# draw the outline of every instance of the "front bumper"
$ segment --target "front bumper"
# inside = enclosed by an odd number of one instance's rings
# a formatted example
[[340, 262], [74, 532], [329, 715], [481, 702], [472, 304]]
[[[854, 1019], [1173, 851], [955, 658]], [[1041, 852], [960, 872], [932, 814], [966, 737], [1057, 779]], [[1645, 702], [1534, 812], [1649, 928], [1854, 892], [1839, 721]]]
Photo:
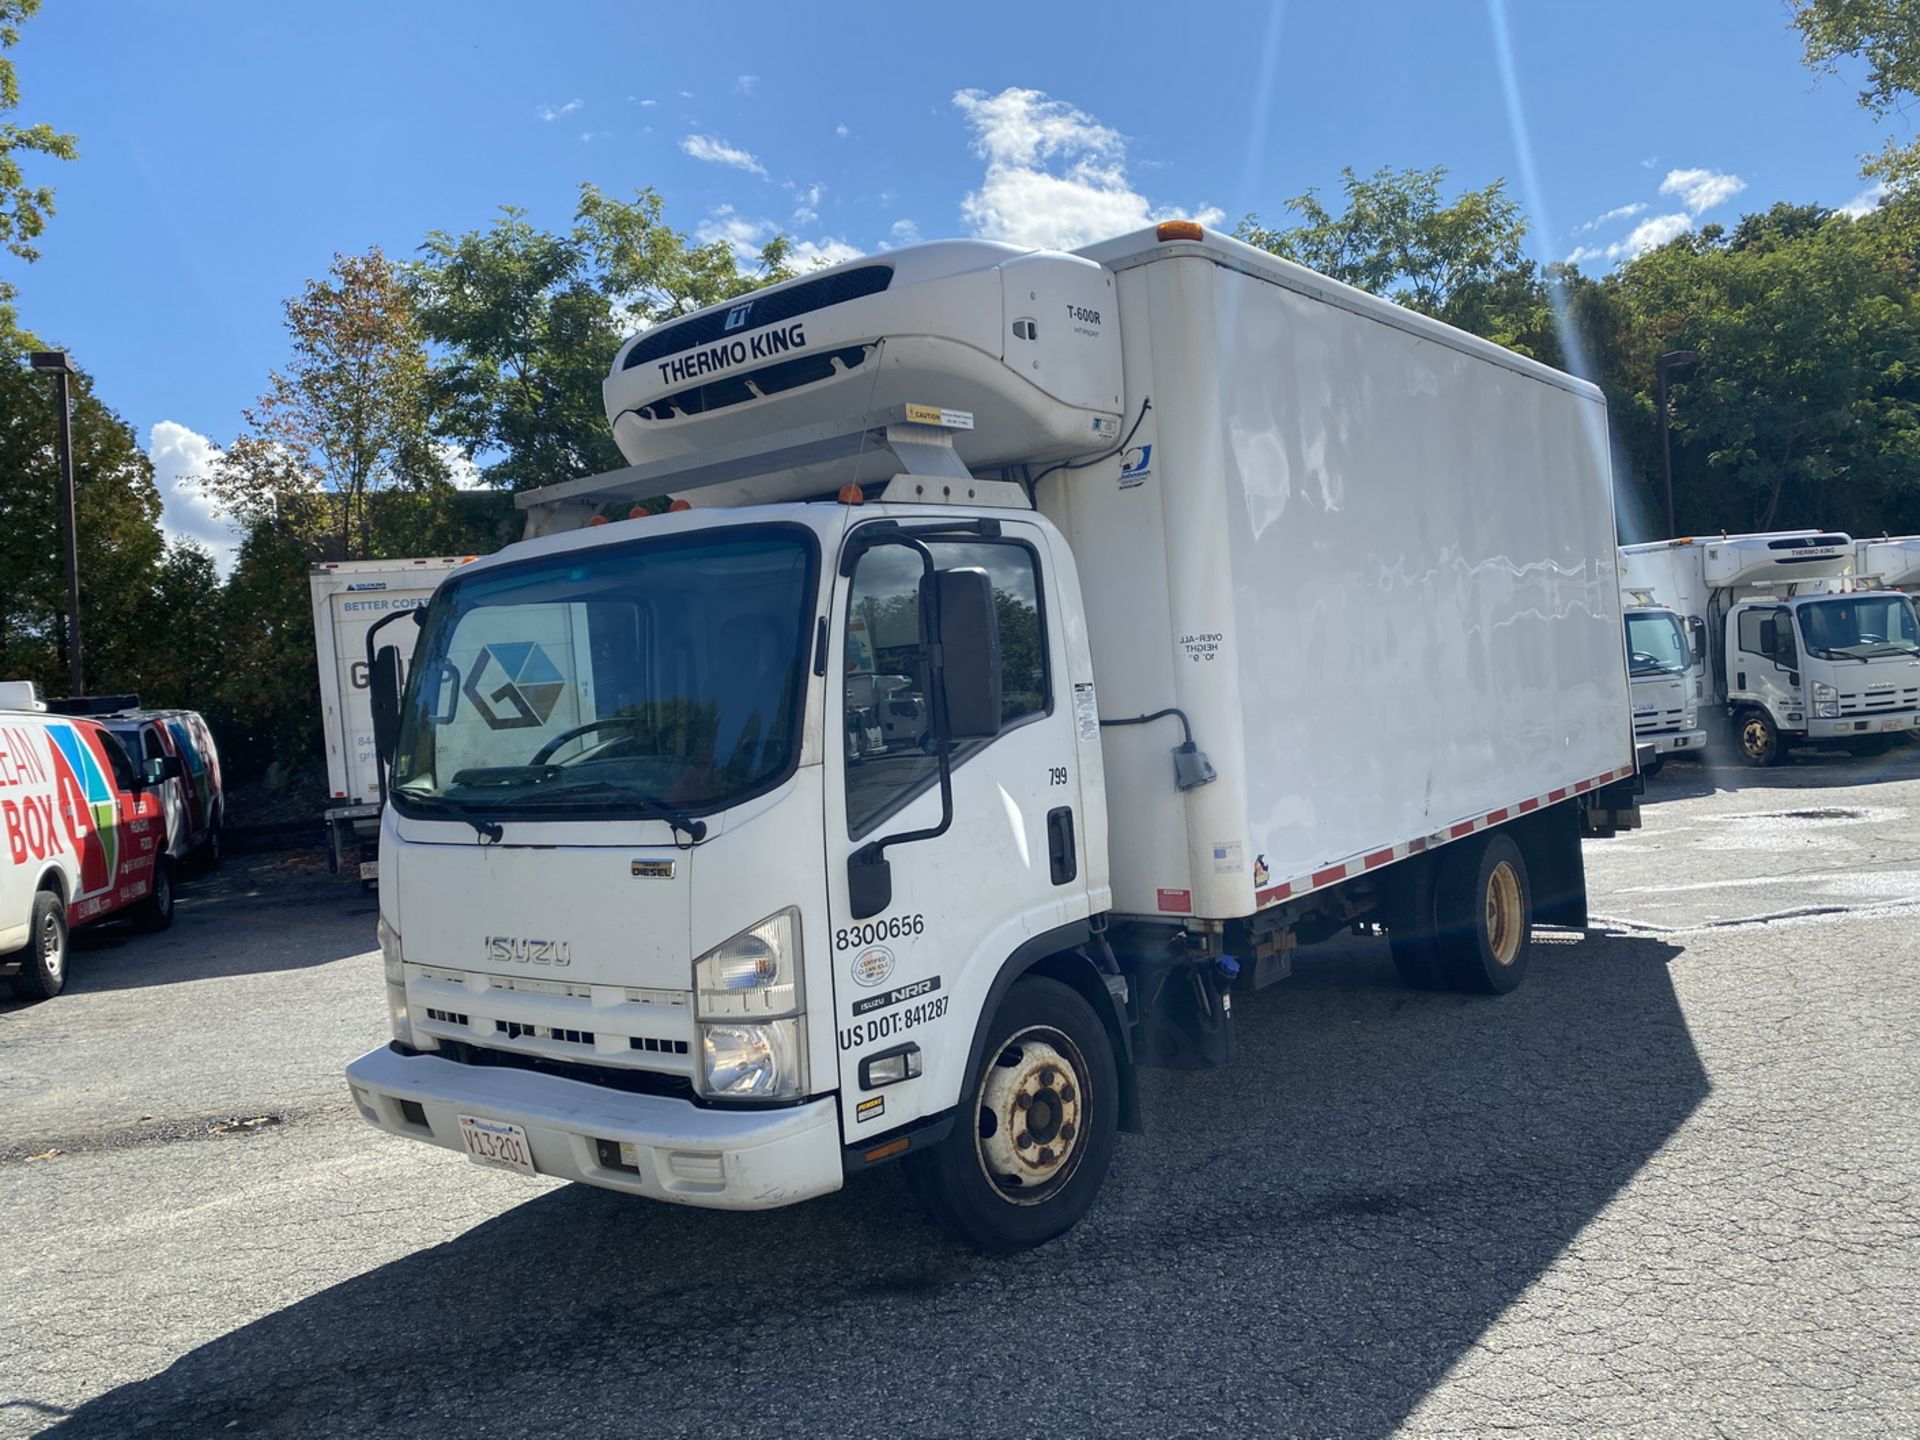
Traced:
[[1704, 750], [1706, 741], [1705, 730], [1696, 728], [1692, 730], [1678, 730], [1661, 732], [1635, 733], [1635, 747], [1651, 747], [1661, 757], [1677, 753], [1694, 753]]
[[[518, 1125], [524, 1130], [539, 1173], [681, 1204], [732, 1210], [771, 1209], [839, 1190], [843, 1177], [839, 1124], [832, 1097], [776, 1109], [748, 1110], [708, 1109], [671, 1097], [639, 1095], [529, 1071], [466, 1065], [435, 1055], [405, 1055], [389, 1047], [370, 1052], [346, 1067], [352, 1101], [364, 1119], [383, 1130], [465, 1153], [458, 1117], [463, 1114]], [[632, 1147], [633, 1167], [616, 1163], [623, 1142]], [[418, 1107], [410, 1118], [402, 1101]]]
[[1805, 734], [1811, 739], [1857, 739], [1890, 734], [1896, 736], [1920, 732], [1920, 710], [1887, 713], [1846, 715], [1840, 718], [1809, 718]]

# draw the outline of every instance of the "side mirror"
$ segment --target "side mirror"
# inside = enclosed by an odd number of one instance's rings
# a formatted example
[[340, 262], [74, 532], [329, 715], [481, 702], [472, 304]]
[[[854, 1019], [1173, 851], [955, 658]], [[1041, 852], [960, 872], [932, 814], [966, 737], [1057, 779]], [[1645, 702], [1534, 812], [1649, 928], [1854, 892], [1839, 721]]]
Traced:
[[932, 732], [953, 741], [992, 739], [999, 734], [1002, 724], [1000, 651], [997, 618], [990, 579], [984, 568], [964, 567], [936, 571], [921, 578], [919, 601], [922, 641], [926, 654], [940, 656], [940, 665], [930, 668], [929, 698]]
[[397, 647], [388, 644], [378, 650], [369, 675], [369, 684], [376, 752], [382, 765], [390, 764], [395, 750], [400, 719], [401, 657]]
[[1696, 667], [1705, 663], [1707, 652], [1706, 643], [1707, 639], [1705, 622], [1697, 617], [1693, 617], [1688, 621], [1691, 640], [1692, 662]]
[[[154, 757], [143, 760], [140, 769], [140, 778], [144, 786], [156, 786], [178, 773], [178, 757]], [[169, 768], [170, 763], [174, 768], [170, 775]]]

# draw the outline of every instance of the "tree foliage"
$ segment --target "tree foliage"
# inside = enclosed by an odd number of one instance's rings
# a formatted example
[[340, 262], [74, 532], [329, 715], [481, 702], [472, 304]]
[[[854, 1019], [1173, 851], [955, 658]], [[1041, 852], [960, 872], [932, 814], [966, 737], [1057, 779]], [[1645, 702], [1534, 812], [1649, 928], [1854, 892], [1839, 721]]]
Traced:
[[434, 231], [410, 271], [424, 333], [438, 349], [433, 382], [440, 432], [483, 461], [482, 474], [492, 484], [515, 490], [615, 468], [622, 462], [606, 422], [600, 386], [619, 344], [634, 331], [791, 275], [789, 242], [777, 236], [761, 251], [757, 272], [742, 274], [726, 242], [695, 245], [665, 222], [659, 193], [643, 188], [630, 200], [615, 199], [583, 185], [572, 228], [558, 234], [533, 227], [522, 210], [506, 206], [491, 227], [458, 235]]
[[[355, 558], [375, 551], [367, 498], [377, 490], [429, 491], [447, 486], [447, 462], [431, 434], [427, 358], [409, 291], [394, 266], [377, 247], [362, 255], [336, 255], [327, 277], [313, 282], [284, 306], [292, 353], [286, 369], [270, 373], [268, 391], [246, 416], [247, 430], [222, 456], [209, 480], [211, 492], [224, 509], [251, 523], [288, 511], [310, 520], [325, 517], [328, 530], [313, 529], [306, 536], [316, 556], [327, 552], [331, 533], [339, 536], [338, 558]], [[318, 506], [300, 503], [326, 494], [332, 503]]]
[[[1867, 66], [1867, 77], [1859, 96], [1861, 105], [1880, 119], [1907, 108], [1920, 91], [1920, 0], [1794, 0], [1793, 22], [1803, 37], [1806, 64], [1832, 74], [1842, 59], [1857, 59]], [[1920, 142], [1901, 143], [1889, 139], [1881, 153], [1866, 164], [1865, 173], [1878, 176], [1896, 190], [1909, 188], [1920, 172]]]
[[[17, 43], [20, 25], [38, 11], [41, 0], [0, 0], [0, 246], [17, 258], [27, 262], [39, 258], [35, 244], [54, 208], [52, 187], [30, 183], [21, 162], [23, 156], [38, 155], [54, 159], [73, 159], [77, 153], [75, 138], [44, 123], [22, 125], [5, 118], [19, 107], [20, 93], [16, 68], [5, 52]], [[15, 288], [0, 280], [0, 340], [13, 334]]]

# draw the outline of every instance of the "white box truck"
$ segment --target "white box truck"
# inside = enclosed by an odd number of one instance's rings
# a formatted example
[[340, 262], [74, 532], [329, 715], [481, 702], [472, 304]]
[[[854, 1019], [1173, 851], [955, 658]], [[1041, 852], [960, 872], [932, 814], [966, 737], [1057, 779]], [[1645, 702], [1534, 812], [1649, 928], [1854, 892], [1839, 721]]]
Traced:
[[1912, 595], [1920, 591], [1920, 536], [1884, 537], [1877, 539], [1856, 539], [1855, 579], [1863, 587], [1896, 590]]
[[[1525, 974], [1533, 923], [1585, 924], [1581, 839], [1636, 824], [1634, 751], [1602, 396], [1592, 386], [1183, 221], [1064, 255], [977, 241], [924, 245], [837, 267], [650, 330], [622, 348], [605, 391], [629, 469], [523, 494], [530, 537], [459, 571], [433, 597], [404, 692], [385, 647], [374, 672], [392, 778], [381, 834], [380, 931], [394, 1041], [348, 1067], [352, 1101], [370, 1124], [496, 1165], [686, 1204], [749, 1210], [798, 1202], [899, 1157], [930, 1208], [973, 1244], [1004, 1253], [1057, 1235], [1091, 1205], [1121, 1129], [1138, 1127], [1137, 1069], [1224, 1063], [1232, 1052], [1232, 989], [1282, 978], [1295, 946], [1377, 925], [1410, 983], [1500, 993]], [[673, 496], [670, 512], [602, 523], [600, 510], [646, 496]]]
[[1706, 663], [1703, 625], [1687, 619], [1648, 589], [1623, 590], [1624, 614], [1635, 738], [1640, 751], [1640, 770], [1643, 776], [1656, 775], [1669, 755], [1704, 754], [1707, 736], [1699, 721], [1699, 707], [1704, 696]]
[[367, 633], [376, 622], [391, 614], [424, 606], [441, 579], [471, 556], [313, 563], [309, 571], [329, 794], [323, 817], [328, 832], [331, 865], [336, 872], [347, 867], [368, 883], [377, 876], [376, 847], [383, 781], [374, 746], [368, 695]]
[[1739, 755], [1757, 767], [1782, 763], [1793, 744], [1828, 742], [1862, 755], [1878, 754], [1920, 728], [1920, 629], [1911, 600], [1896, 591], [1853, 588], [1857, 545], [1845, 534], [1809, 530], [1658, 541], [1621, 547], [1624, 582], [1631, 588], [1643, 589], [1705, 628], [1711, 701], [1729, 723]]

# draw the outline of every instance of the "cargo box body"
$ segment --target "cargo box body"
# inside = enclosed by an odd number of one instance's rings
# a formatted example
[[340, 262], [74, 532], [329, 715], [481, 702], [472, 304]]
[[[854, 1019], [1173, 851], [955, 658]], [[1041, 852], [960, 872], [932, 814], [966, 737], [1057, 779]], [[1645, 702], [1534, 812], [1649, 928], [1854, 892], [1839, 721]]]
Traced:
[[1111, 461], [1042, 481], [1038, 503], [1068, 536], [1078, 560], [1103, 722], [1179, 706], [1219, 779], [1183, 792], [1172, 784], [1179, 720], [1102, 729], [1115, 909], [1123, 913], [1233, 919], [1632, 774], [1634, 752], [1603, 397], [1593, 387], [1229, 240], [1147, 246], [1137, 236], [1084, 252], [1117, 273], [1129, 442]]

